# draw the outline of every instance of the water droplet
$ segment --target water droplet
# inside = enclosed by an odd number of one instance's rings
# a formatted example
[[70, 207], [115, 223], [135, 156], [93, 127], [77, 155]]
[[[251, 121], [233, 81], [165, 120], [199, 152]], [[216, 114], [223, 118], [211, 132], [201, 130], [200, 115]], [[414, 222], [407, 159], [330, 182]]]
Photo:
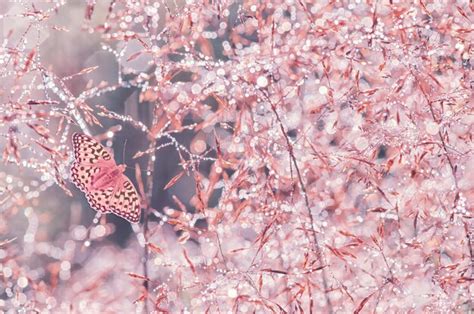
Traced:
[[318, 91], [319, 91], [320, 94], [325, 95], [328, 93], [328, 88], [326, 86], [322, 85], [323, 86], [320, 86]]
[[264, 76], [258, 76], [256, 84], [257, 82], [258, 87], [263, 88], [267, 86], [268, 84], [268, 79]]

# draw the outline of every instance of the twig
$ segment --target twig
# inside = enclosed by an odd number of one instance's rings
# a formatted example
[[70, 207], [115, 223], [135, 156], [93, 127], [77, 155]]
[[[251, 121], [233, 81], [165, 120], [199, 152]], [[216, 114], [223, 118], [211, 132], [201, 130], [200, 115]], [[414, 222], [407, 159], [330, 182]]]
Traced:
[[[292, 162], [294, 166], [303, 195], [304, 196], [305, 204], [310, 220], [311, 225], [310, 228], [314, 248], [317, 257], [322, 266], [324, 264], [324, 257], [319, 242], [316, 231], [314, 228], [314, 219], [311, 210], [309, 200], [307, 194], [305, 185], [302, 178], [300, 169], [295, 156], [292, 144], [288, 137], [282, 121], [277, 111], [276, 106], [265, 93], [264, 94], [271, 105], [272, 110], [279, 124], [280, 129], [282, 134], [286, 141], [289, 154]], [[325, 268], [322, 268], [322, 278], [325, 297], [328, 305], [328, 312], [333, 313], [331, 301], [327, 292], [328, 288], [327, 279]]]
[[[151, 201], [153, 189], [153, 175], [154, 171], [155, 157], [154, 159], [157, 144], [156, 140], [150, 141], [149, 150], [155, 152], [151, 155], [149, 155], [147, 167], [146, 188], [145, 199], [144, 220], [143, 228], [144, 244], [143, 262], [144, 275], [148, 278], [148, 259], [149, 255], [148, 250], [148, 234], [149, 228], [148, 224], [149, 220], [149, 215], [152, 211], [151, 206]], [[144, 281], [144, 286], [147, 296], [145, 300], [145, 304], [144, 309], [145, 313], [149, 313], [148, 303], [149, 301], [149, 285], [148, 281]], [[153, 121], [154, 125], [158, 119], [158, 115], [155, 111], [152, 116], [154, 117]], [[156, 112], [157, 105], [153, 108]]]

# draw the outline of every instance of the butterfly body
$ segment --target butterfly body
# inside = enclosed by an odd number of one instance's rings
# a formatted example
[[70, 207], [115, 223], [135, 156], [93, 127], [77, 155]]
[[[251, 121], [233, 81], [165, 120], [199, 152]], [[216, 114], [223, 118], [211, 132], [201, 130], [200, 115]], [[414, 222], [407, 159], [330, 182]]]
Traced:
[[71, 177], [73, 182], [80, 190], [84, 192], [88, 201], [92, 208], [102, 213], [113, 213], [134, 223], [138, 222], [140, 217], [140, 200], [137, 192], [130, 180], [124, 175], [125, 165], [117, 165], [110, 154], [107, 152], [103, 146], [92, 138], [83, 134], [76, 133], [72, 136], [75, 161], [71, 168]]
[[124, 184], [123, 183], [122, 177], [125, 169], [125, 165], [115, 165], [114, 163], [106, 162], [99, 166], [99, 172], [91, 180], [91, 189], [104, 189], [117, 186], [120, 187]]

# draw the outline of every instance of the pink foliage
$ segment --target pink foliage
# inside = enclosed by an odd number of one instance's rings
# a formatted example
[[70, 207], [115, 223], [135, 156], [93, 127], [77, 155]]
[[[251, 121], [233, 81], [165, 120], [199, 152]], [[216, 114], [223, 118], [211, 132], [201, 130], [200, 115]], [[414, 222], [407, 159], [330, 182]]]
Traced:
[[[7, 312], [96, 313], [132, 312], [211, 313], [229, 312], [250, 313], [375, 313], [468, 312], [474, 310], [474, 221], [473, 88], [474, 84], [472, 32], [473, 8], [464, 1], [328, 1], [184, 1], [114, 0], [105, 1], [17, 0], [0, 7], [0, 148], [4, 162], [0, 168], [0, 309]], [[70, 183], [69, 170], [72, 160], [70, 136], [74, 131], [89, 134], [115, 152], [116, 161], [127, 165], [126, 173], [141, 196], [143, 215], [140, 224], [130, 224], [110, 215], [95, 218], [82, 193]]]

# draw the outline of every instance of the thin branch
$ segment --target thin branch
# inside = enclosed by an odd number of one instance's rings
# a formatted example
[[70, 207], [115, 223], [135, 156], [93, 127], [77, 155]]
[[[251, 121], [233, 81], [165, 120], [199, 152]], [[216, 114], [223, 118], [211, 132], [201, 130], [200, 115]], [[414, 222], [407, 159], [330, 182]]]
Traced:
[[[293, 146], [287, 134], [284, 126], [275, 104], [265, 95], [268, 101], [270, 102], [272, 110], [278, 122], [282, 134], [286, 141], [288, 150], [290, 157], [295, 169], [305, 202], [305, 206], [311, 223], [310, 229], [312, 238], [312, 242], [318, 259], [321, 265], [324, 265], [325, 261], [323, 253], [319, 243], [318, 237], [316, 231], [314, 227], [315, 223], [311, 210], [310, 204], [299, 166], [295, 156]], [[327, 292], [328, 290], [327, 277], [325, 267], [322, 270], [322, 277], [324, 292], [329, 313], [333, 313], [332, 305], [331, 301]]]

